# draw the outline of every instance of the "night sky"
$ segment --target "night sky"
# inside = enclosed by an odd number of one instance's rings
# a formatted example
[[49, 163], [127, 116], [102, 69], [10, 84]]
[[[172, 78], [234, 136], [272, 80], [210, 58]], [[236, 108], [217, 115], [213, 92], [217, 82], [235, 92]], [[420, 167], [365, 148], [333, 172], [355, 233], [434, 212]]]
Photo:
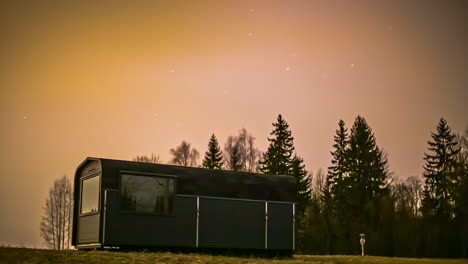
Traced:
[[136, 155], [157, 153], [165, 163], [169, 158], [169, 149], [187, 139], [203, 156], [211, 133], [215, 133], [222, 146], [228, 137], [244, 127], [255, 136], [258, 149], [265, 151], [268, 145], [267, 139], [278, 114], [282, 114], [292, 130], [298, 155], [304, 158], [308, 171], [314, 173], [329, 166], [334, 133], [340, 118], [350, 128], [357, 114], [364, 116], [375, 133], [378, 145], [388, 154], [391, 171], [400, 178], [421, 174], [426, 143], [440, 118], [444, 117], [455, 132], [461, 133], [467, 126], [468, 78], [468, 1], [364, 1], [109, 1], [13, 1], [0, 3], [0, 145], [0, 245], [40, 246], [39, 225], [42, 208], [53, 180], [65, 175], [72, 177], [78, 164], [88, 156], [131, 160]]

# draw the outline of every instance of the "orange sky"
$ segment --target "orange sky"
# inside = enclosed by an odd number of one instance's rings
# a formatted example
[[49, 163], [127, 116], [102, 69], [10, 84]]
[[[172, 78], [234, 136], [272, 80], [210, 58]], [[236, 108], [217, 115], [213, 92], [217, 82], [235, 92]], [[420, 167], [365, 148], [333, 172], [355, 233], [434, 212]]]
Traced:
[[310, 172], [329, 166], [333, 134], [341, 117], [349, 128], [357, 114], [363, 115], [373, 129], [378, 143], [389, 155], [390, 169], [401, 178], [421, 173], [426, 144], [440, 117], [445, 117], [454, 131], [460, 132], [467, 126], [468, 76], [467, 63], [468, 9], [465, 1], [420, 1], [279, 1], [109, 1], [72, 3], [68, 1], [13, 1], [0, 3], [0, 120], [2, 124], [0, 156], [0, 244], [40, 246], [39, 225], [43, 204], [53, 180], [65, 174], [71, 177], [77, 165], [87, 156], [126, 159], [142, 154], [158, 153], [165, 162], [169, 159], [169, 149], [187, 139], [203, 154], [212, 132], [223, 145], [226, 138], [244, 127], [256, 137], [258, 147], [264, 152], [268, 146], [267, 138], [277, 115], [281, 113], [291, 126], [298, 154], [303, 157]]

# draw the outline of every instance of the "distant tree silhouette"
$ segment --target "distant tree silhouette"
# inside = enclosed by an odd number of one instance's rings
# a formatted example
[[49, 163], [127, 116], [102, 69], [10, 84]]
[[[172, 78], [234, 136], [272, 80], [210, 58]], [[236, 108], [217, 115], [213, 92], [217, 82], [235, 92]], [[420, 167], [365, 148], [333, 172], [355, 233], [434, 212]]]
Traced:
[[[357, 116], [351, 130], [349, 142], [349, 147], [345, 152], [345, 157], [348, 176], [344, 180], [345, 185], [342, 189], [348, 198], [346, 205], [346, 211], [349, 212], [348, 219], [351, 219], [351, 225], [347, 229], [352, 232], [346, 235], [353, 237], [357, 236], [360, 231], [374, 236], [369, 236], [368, 243], [376, 248], [376, 250], [386, 250], [385, 243], [384, 234], [391, 231], [391, 224], [392, 208], [390, 204], [388, 183], [389, 175], [387, 167], [387, 160], [382, 150], [377, 146], [376, 141], [371, 129], [363, 117]], [[350, 249], [359, 247], [357, 240], [353, 240], [356, 244]], [[388, 215], [387, 219], [382, 215]], [[386, 239], [391, 241], [390, 236]]]
[[358, 194], [356, 206], [361, 205], [373, 200], [386, 193], [388, 190], [387, 182], [389, 175], [387, 168], [387, 160], [384, 153], [378, 147], [374, 136], [371, 129], [363, 117], [357, 116], [352, 128], [349, 143], [349, 148], [345, 153], [351, 189], [354, 188], [354, 194]]
[[[324, 248], [325, 252], [345, 254], [352, 254], [359, 245], [357, 240], [349, 238], [358, 236], [360, 232], [379, 234], [387, 232], [391, 229], [391, 220], [384, 220], [380, 215], [386, 214], [391, 216], [393, 212], [392, 201], [389, 196], [389, 175], [387, 161], [384, 153], [379, 149], [371, 129], [363, 117], [357, 115], [349, 136], [343, 120], [339, 121], [334, 140], [331, 164], [321, 189], [320, 204], [324, 228], [326, 233], [323, 237], [327, 243]], [[374, 235], [375, 241], [369, 241], [376, 249], [384, 247], [383, 240]]]
[[425, 181], [423, 210], [428, 215], [436, 215], [449, 218], [455, 217], [454, 211], [455, 199], [455, 188], [459, 181], [458, 174], [458, 167], [457, 156], [460, 150], [456, 140], [456, 136], [449, 127], [446, 120], [441, 118], [438, 124], [436, 133], [431, 133], [432, 141], [428, 141], [429, 149], [429, 154], [425, 153], [424, 156], [425, 163], [424, 168], [424, 173]]
[[238, 142], [242, 155], [242, 159], [245, 166], [245, 171], [250, 172], [257, 172], [261, 169], [259, 163], [261, 156], [261, 152], [256, 148], [254, 143], [256, 139], [251, 134], [247, 132], [245, 128], [242, 128], [240, 132], [239, 131]]
[[344, 207], [347, 199], [346, 188], [347, 185], [346, 178], [348, 176], [348, 166], [345, 154], [349, 147], [349, 136], [343, 120], [340, 120], [338, 124], [339, 126], [334, 137], [333, 151], [331, 152], [332, 158], [331, 162], [332, 166], [328, 167], [328, 171], [327, 178], [328, 178], [327, 185], [328, 190], [330, 193], [330, 198], [334, 198], [328, 200], [331, 204], [328, 206], [334, 207], [340, 212], [344, 212]]
[[225, 163], [226, 169], [237, 171], [258, 172], [259, 170], [259, 162], [261, 154], [259, 150], [255, 147], [254, 143], [255, 139], [251, 134], [247, 132], [245, 128], [242, 128], [237, 136], [229, 136], [226, 142], [224, 150], [225, 158]]
[[160, 159], [159, 155], [157, 155], [153, 153], [152, 152], [150, 156], [140, 155], [142, 156], [137, 156], [132, 160], [137, 162], [152, 163], [156, 163], [154, 164], [162, 163], [161, 159]]
[[225, 160], [225, 168], [229, 170], [237, 171], [241, 171], [245, 170], [245, 164], [243, 163], [241, 151], [241, 147], [238, 143], [238, 142], [237, 138], [233, 136], [229, 136], [226, 143], [224, 148]]
[[451, 130], [444, 118], [441, 118], [438, 123], [436, 132], [431, 134], [432, 140], [428, 141], [428, 146], [429, 153], [424, 153], [424, 158], [425, 162], [423, 175], [425, 179], [422, 212], [424, 216], [427, 254], [432, 257], [462, 256], [466, 257], [468, 252], [467, 244], [468, 232], [466, 224], [468, 219], [467, 214], [468, 196], [467, 187], [467, 180], [468, 174], [460, 153], [462, 149], [459, 143], [462, 143]]
[[197, 164], [199, 157], [199, 153], [196, 149], [191, 147], [191, 144], [186, 142], [187, 141], [182, 141], [182, 143], [178, 146], [174, 148], [170, 149], [170, 153], [172, 156], [172, 160], [171, 158], [170, 163], [182, 166], [195, 167], [197, 166]]
[[261, 166], [260, 171], [266, 174], [281, 175], [287, 175], [290, 171], [294, 148], [293, 142], [293, 138], [289, 129], [289, 125], [283, 118], [281, 114], [277, 117], [277, 123], [273, 123], [274, 128], [270, 135], [274, 136], [267, 139], [270, 143], [267, 151], [263, 155], [263, 159], [260, 163]]
[[204, 168], [213, 169], [222, 169], [223, 163], [223, 154], [221, 150], [216, 137], [213, 133], [208, 144], [208, 149], [205, 153], [205, 156], [202, 165]]
[[69, 249], [71, 245], [72, 223], [73, 201], [73, 196], [71, 184], [67, 177], [63, 175], [63, 177], [55, 181], [49, 191], [49, 195], [43, 208], [44, 212], [40, 226], [40, 234], [45, 244], [49, 248], [58, 250]]

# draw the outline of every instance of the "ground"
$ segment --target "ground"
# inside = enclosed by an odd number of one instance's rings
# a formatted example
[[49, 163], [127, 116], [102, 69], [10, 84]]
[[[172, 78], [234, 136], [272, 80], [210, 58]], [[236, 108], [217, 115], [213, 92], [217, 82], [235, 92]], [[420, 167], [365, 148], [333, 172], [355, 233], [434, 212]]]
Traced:
[[405, 258], [397, 258], [366, 256], [339, 256], [296, 255], [292, 258], [284, 259], [271, 259], [218, 256], [198, 254], [155, 253], [141, 252], [128, 252], [124, 253], [120, 252], [98, 251], [60, 251], [36, 249], [14, 248], [0, 247], [0, 263], [62, 263], [66, 264], [77, 263], [98, 263], [102, 264], [109, 263], [117, 264], [132, 263], [165, 263], [174, 264], [195, 263], [206, 264], [210, 263], [217, 264], [264, 264], [268, 263], [287, 264], [298, 263], [309, 264], [346, 264], [350, 263], [357, 264], [401, 264], [405, 263], [412, 264], [467, 264], [467, 259], [427, 259]]

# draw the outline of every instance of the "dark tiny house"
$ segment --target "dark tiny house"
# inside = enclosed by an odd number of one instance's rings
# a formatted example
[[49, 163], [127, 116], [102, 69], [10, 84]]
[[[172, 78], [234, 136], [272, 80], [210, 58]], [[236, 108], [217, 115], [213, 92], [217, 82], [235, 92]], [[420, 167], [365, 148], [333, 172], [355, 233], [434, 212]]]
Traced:
[[295, 250], [295, 201], [297, 190], [296, 182], [293, 177], [186, 167], [95, 158], [87, 158], [77, 168], [74, 180], [74, 206], [72, 244], [78, 249], [93, 248], [153, 247], [246, 249], [291, 252]]

